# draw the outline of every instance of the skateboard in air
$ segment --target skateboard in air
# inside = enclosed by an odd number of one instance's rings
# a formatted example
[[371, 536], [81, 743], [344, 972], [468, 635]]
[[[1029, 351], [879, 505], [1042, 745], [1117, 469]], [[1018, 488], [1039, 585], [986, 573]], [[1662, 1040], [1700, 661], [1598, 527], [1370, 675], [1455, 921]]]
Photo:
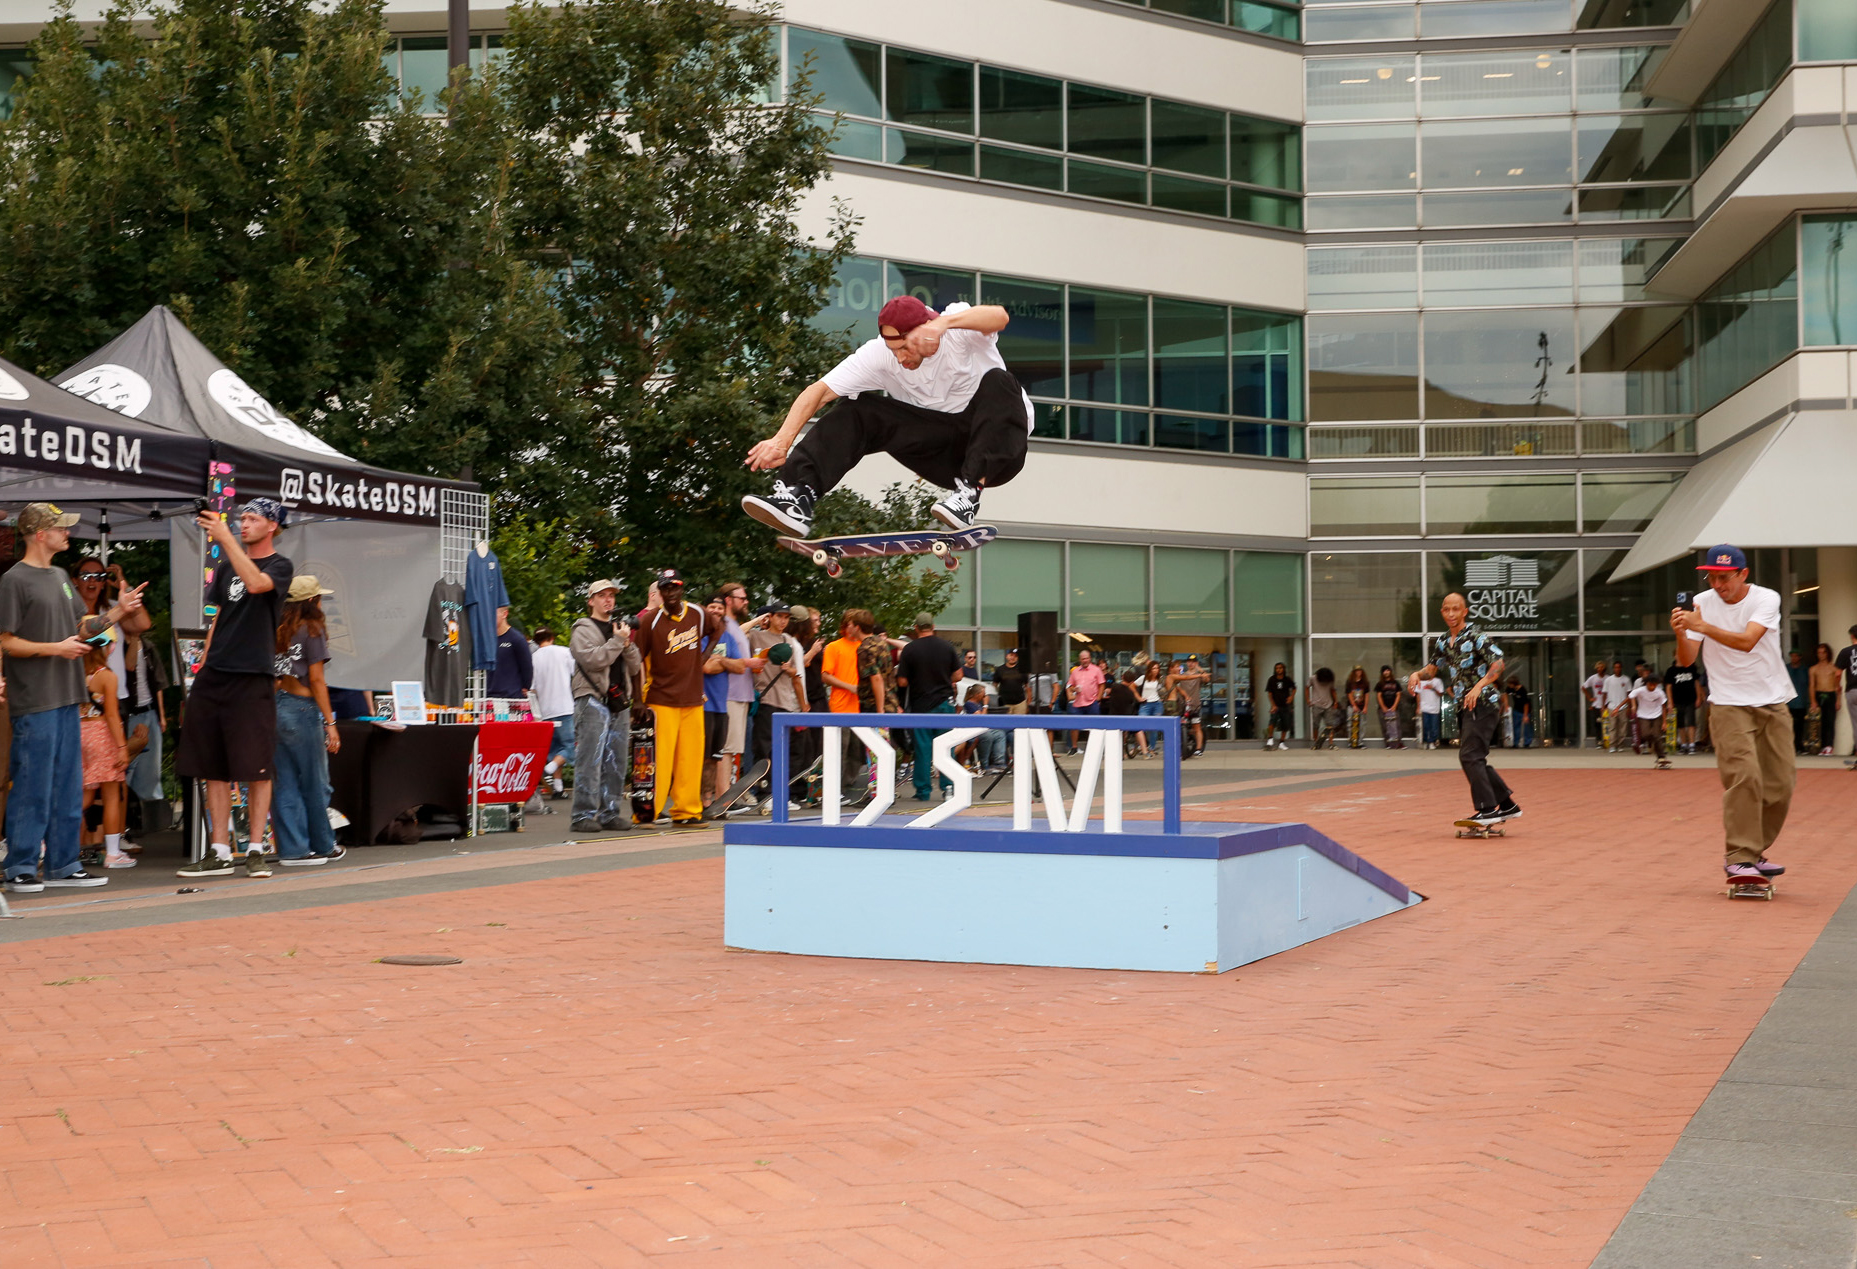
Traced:
[[705, 819], [717, 819], [725, 816], [740, 803], [747, 800], [754, 786], [767, 776], [771, 765], [766, 759], [758, 762], [727, 789], [704, 807], [703, 814]]
[[1740, 898], [1772, 900], [1774, 896], [1774, 879], [1770, 877], [1762, 877], [1758, 879], [1748, 878], [1736, 878], [1726, 882], [1726, 894], [1731, 900]]
[[1480, 839], [1506, 836], [1503, 824], [1485, 825], [1473, 819], [1454, 820], [1457, 838], [1467, 838]]
[[837, 535], [811, 539], [783, 536], [775, 539], [780, 546], [810, 559], [833, 579], [841, 575], [843, 561], [850, 559], [934, 554], [950, 571], [959, 567], [957, 552], [975, 549], [998, 538], [998, 528], [988, 525], [974, 525], [962, 530], [930, 529], [889, 533]]

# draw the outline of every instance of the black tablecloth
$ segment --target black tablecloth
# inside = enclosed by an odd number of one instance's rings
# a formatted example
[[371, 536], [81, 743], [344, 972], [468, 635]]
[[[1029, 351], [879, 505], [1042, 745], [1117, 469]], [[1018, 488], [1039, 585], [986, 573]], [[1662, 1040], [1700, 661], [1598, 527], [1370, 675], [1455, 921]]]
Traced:
[[371, 845], [397, 814], [420, 805], [436, 805], [456, 814], [461, 822], [468, 821], [472, 753], [477, 733], [476, 724], [427, 724], [392, 730], [368, 722], [339, 721], [340, 751], [330, 760], [331, 804], [349, 818], [353, 843]]

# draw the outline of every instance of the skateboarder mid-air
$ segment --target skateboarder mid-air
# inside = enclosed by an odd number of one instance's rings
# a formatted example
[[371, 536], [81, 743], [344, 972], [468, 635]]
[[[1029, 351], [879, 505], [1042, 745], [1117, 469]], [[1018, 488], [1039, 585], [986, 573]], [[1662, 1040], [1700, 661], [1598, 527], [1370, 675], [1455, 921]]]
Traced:
[[1486, 829], [1522, 815], [1506, 782], [1488, 765], [1487, 754], [1499, 724], [1501, 704], [1497, 689], [1504, 667], [1502, 648], [1468, 621], [1469, 608], [1463, 595], [1453, 592], [1442, 600], [1441, 611], [1448, 633], [1436, 643], [1432, 662], [1409, 676], [1408, 689], [1416, 693], [1419, 682], [1437, 677], [1446, 678], [1459, 701], [1459, 761], [1470, 785], [1475, 810], [1468, 819]]
[[[884, 451], [924, 479], [951, 491], [934, 504], [931, 513], [951, 529], [964, 530], [976, 522], [982, 489], [1011, 481], [1024, 464], [1033, 416], [1031, 402], [1004, 364], [996, 343], [1010, 316], [1002, 306], [951, 304], [940, 315], [912, 296], [891, 299], [879, 312], [879, 337], [867, 341], [796, 398], [777, 434], [751, 447], [746, 464], [754, 470], [781, 469], [770, 496], [744, 496], [743, 509], [759, 521], [800, 539], [810, 532], [817, 500], [835, 487], [864, 456]], [[794, 440], [808, 420], [832, 401], [838, 401], [796, 446]]]

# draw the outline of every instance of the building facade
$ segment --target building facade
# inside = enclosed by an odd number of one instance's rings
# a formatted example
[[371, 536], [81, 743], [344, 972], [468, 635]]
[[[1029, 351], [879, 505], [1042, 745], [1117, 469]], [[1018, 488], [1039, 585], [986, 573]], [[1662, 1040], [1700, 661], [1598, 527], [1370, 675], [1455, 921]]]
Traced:
[[[1032, 455], [1019, 479], [986, 495], [984, 513], [1005, 535], [962, 569], [943, 627], [993, 662], [1014, 642], [1019, 611], [1054, 609], [1071, 639], [1120, 659], [1197, 656], [1214, 671], [1214, 734], [1255, 736], [1263, 681], [1280, 661], [1303, 683], [1315, 668], [1410, 671], [1425, 655], [1445, 592], [1462, 589], [1536, 699], [1539, 737], [1577, 744], [1583, 729], [1579, 684], [1594, 661], [1669, 663], [1668, 612], [1699, 544], [1730, 539], [1752, 550], [1755, 578], [1786, 597], [1788, 646], [1843, 645], [1857, 617], [1857, 514], [1838, 493], [1857, 386], [1857, 283], [1840, 280], [1846, 240], [1857, 250], [1857, 7], [1848, 0], [1442, 0], [1294, 4], [1244, 0], [943, 0], [928, 23], [912, 7], [845, 0], [787, 0], [779, 30], [785, 92], [804, 81], [836, 124], [834, 173], [809, 203], [820, 230], [840, 199], [861, 216], [856, 245], [818, 322], [866, 338], [889, 296], [1001, 304], [1014, 315], [1001, 346], [1037, 406]], [[425, 0], [389, 4], [392, 65], [408, 89], [444, 84], [443, 10]], [[0, 44], [22, 44], [44, 12], [43, 0], [0, 0]], [[476, 57], [497, 56], [495, 12], [474, 13]], [[877, 461], [856, 476], [867, 493], [910, 475]], [[0, 102], [23, 62], [0, 46]]]

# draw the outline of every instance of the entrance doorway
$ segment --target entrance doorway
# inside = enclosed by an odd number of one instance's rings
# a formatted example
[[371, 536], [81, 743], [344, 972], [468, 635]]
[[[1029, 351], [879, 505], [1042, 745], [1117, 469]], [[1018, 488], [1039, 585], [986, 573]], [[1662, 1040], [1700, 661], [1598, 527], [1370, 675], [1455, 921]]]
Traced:
[[[1583, 718], [1578, 638], [1574, 636], [1532, 638], [1496, 635], [1505, 655], [1504, 684], [1513, 675], [1530, 694], [1532, 743], [1537, 746], [1579, 746]], [[1513, 733], [1512, 724], [1501, 733], [1509, 737], [1508, 743], [1519, 746], [1524, 738]]]

